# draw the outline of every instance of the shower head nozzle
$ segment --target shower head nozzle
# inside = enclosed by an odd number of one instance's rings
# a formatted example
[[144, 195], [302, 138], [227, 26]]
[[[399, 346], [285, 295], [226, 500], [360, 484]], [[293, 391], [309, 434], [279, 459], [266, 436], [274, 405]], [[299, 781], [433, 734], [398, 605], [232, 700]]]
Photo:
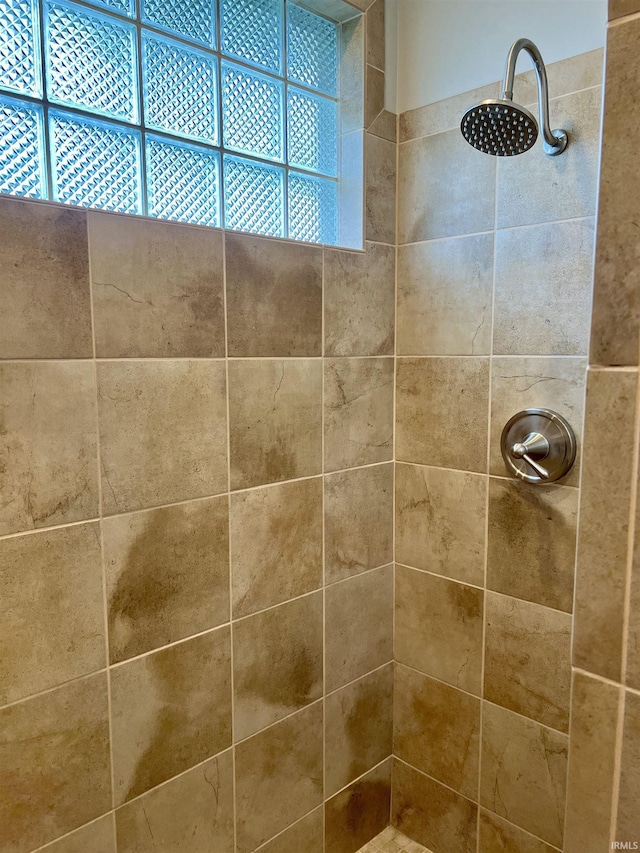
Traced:
[[[544, 152], [549, 156], [556, 156], [564, 151], [568, 142], [567, 132], [560, 130], [551, 131], [549, 121], [549, 104], [546, 71], [540, 52], [534, 43], [527, 39], [519, 39], [511, 47], [507, 61], [502, 97], [496, 100], [487, 100], [468, 109], [462, 118], [460, 127], [465, 140], [479, 151], [496, 156], [513, 156], [526, 152], [535, 144], [540, 130], [542, 134]], [[530, 111], [513, 101], [513, 86], [517, 59], [521, 50], [525, 50], [532, 59], [537, 75], [540, 116], [540, 126]]]

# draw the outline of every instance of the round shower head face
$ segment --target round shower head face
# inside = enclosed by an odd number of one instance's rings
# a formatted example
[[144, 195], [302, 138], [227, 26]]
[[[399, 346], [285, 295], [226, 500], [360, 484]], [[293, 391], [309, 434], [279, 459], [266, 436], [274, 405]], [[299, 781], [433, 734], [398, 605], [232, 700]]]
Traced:
[[487, 100], [469, 109], [462, 118], [460, 127], [463, 135], [467, 142], [479, 151], [496, 156], [514, 156], [525, 152], [535, 144], [538, 134], [538, 126], [535, 118], [528, 110], [509, 100]]

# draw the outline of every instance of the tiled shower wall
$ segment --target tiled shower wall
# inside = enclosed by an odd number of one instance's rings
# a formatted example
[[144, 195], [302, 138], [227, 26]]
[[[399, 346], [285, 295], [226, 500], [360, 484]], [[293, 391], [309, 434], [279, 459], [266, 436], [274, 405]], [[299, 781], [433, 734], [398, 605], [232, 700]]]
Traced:
[[350, 252], [20, 200], [0, 198], [0, 472], [0, 851], [22, 853], [43, 847], [51, 853], [109, 853], [130, 851], [351, 853], [389, 824], [392, 736], [393, 452], [396, 122], [384, 109], [384, 4], [361, 1], [367, 12], [366, 193], [366, 252]]
[[[572, 143], [560, 158], [545, 158], [539, 142], [531, 152], [511, 159], [490, 158], [468, 147], [458, 129], [460, 115], [471, 104], [498, 95], [499, 83], [401, 115], [399, 123], [396, 474], [396, 531], [393, 821], [403, 832], [437, 853], [547, 853], [563, 849], [570, 700], [572, 615], [580, 459], [564, 484], [538, 488], [507, 478], [499, 447], [501, 430], [513, 413], [537, 405], [558, 411], [569, 420], [581, 441], [593, 274], [593, 239], [599, 153], [602, 50], [554, 64], [549, 68], [552, 126], [567, 128]], [[532, 71], [516, 79], [515, 98], [537, 113], [535, 80]]]

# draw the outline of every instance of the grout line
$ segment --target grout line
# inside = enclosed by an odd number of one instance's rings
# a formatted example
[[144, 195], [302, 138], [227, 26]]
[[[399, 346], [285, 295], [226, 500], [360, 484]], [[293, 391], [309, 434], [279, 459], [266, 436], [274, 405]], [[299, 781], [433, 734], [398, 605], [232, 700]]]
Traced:
[[528, 830], [509, 820], [503, 816], [483, 805], [479, 803], [479, 811], [482, 810], [490, 815], [494, 815], [499, 818], [499, 820], [504, 822], [518, 830], [524, 834], [542, 843], [553, 851], [557, 851], [558, 853], [562, 853], [562, 851], [554, 845], [547, 841], [545, 841]]
[[[626, 695], [624, 688], [619, 687], [618, 702], [618, 709], [615, 744], [614, 751], [614, 766], [612, 790], [610, 818], [610, 843], [616, 840], [617, 823], [619, 800], [621, 767], [622, 757]], [[613, 850], [613, 843], [608, 846]]]
[[636, 688], [622, 683], [596, 673], [577, 666], [573, 666], [572, 669], [574, 673], [578, 673], [606, 685], [617, 688], [621, 688], [630, 694], [636, 696], [640, 696], [640, 687]]
[[393, 481], [392, 485], [393, 489], [392, 502], [393, 513], [392, 522], [392, 632], [392, 652], [393, 660], [392, 683], [392, 698], [391, 785], [389, 812], [389, 824], [393, 826], [393, 759], [395, 752], [395, 716], [394, 712], [395, 674], [396, 603], [396, 499], [397, 451], [396, 445], [397, 439], [397, 373], [398, 329], [397, 320], [398, 316], [399, 252], [399, 190], [400, 182], [399, 178], [400, 166], [399, 146], [397, 142], [399, 138], [399, 116], [396, 114], [396, 131], [395, 158], [396, 176], [395, 199], [395, 239], [394, 262], [394, 315], [393, 319], [394, 341], [394, 371], [393, 394], [392, 429]]
[[325, 338], [325, 254], [323, 250], [322, 261], [321, 319], [321, 344], [323, 356], [323, 367], [321, 381], [321, 459], [322, 478], [321, 499], [322, 527], [322, 698], [322, 849], [326, 851], [326, 810], [325, 806], [326, 796], [326, 685], [327, 681], [326, 652], [326, 532], [325, 505], [325, 372], [326, 364], [325, 351], [326, 347]]

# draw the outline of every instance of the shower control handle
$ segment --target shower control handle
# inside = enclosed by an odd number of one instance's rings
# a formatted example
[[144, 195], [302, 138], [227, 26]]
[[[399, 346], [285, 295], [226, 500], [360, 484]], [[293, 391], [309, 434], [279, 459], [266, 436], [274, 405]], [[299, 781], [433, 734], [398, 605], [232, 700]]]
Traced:
[[511, 447], [511, 455], [517, 459], [523, 459], [536, 473], [542, 480], [548, 480], [550, 475], [548, 471], [534, 459], [530, 454], [534, 454], [539, 455], [540, 459], [544, 459], [548, 455], [550, 448], [548, 440], [539, 432], [532, 432], [521, 442], [517, 442]]
[[514, 477], [533, 484], [551, 483], [565, 476], [574, 464], [576, 452], [576, 441], [572, 428], [562, 416], [550, 410], [541, 408], [533, 408], [520, 411], [508, 421], [503, 430], [501, 438], [501, 450], [507, 469]]

